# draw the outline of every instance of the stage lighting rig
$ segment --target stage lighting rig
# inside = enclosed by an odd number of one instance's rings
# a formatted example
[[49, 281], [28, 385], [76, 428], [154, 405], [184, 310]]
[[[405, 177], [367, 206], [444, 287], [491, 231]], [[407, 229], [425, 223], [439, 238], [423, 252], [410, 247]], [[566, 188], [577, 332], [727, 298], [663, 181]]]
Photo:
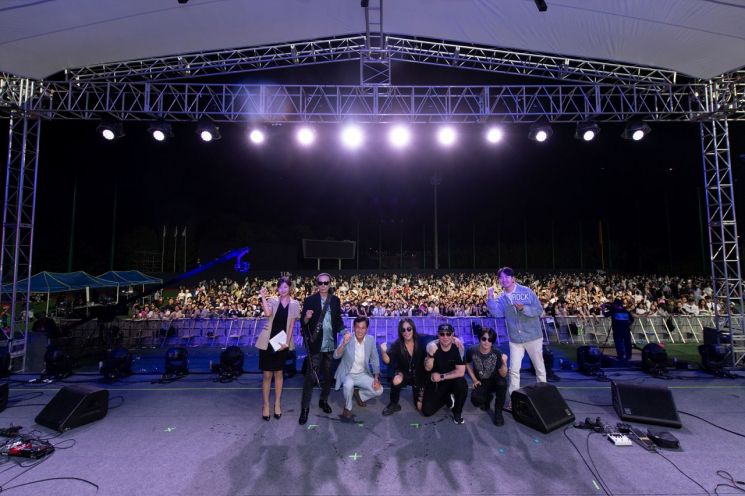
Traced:
[[588, 141], [588, 142], [594, 139], [600, 132], [600, 128], [598, 124], [594, 122], [588, 121], [586, 122], [578, 123], [575, 133], [574, 137], [579, 140]]
[[316, 134], [312, 127], [304, 126], [297, 130], [296, 137], [297, 141], [303, 146], [309, 146], [314, 143], [316, 138]]
[[667, 353], [664, 347], [656, 343], [648, 343], [642, 350], [642, 370], [656, 377], [668, 377], [667, 371], [668, 359]]
[[502, 128], [498, 126], [490, 126], [486, 132], [486, 140], [491, 144], [496, 144], [500, 142], [503, 138], [504, 134]]
[[437, 135], [438, 141], [442, 146], [448, 147], [453, 146], [457, 138], [457, 134], [454, 128], [449, 126], [445, 126], [440, 128]]
[[738, 376], [727, 371], [726, 368], [731, 361], [731, 352], [728, 346], [720, 344], [704, 344], [697, 347], [701, 358], [701, 369], [706, 372], [714, 375], [718, 377], [729, 378], [737, 378]]
[[266, 136], [263, 130], [258, 128], [253, 128], [248, 135], [250, 141], [255, 145], [260, 145], [264, 143], [266, 139]]
[[637, 120], [633, 120], [628, 122], [625, 127], [621, 135], [623, 139], [630, 139], [635, 141], [639, 141], [652, 132], [649, 125], [642, 121]]
[[120, 138], [124, 136], [123, 127], [121, 122], [109, 119], [105, 119], [97, 126], [97, 130], [106, 140], [111, 141]]
[[100, 372], [104, 377], [107, 382], [113, 382], [119, 379], [132, 375], [132, 354], [125, 348], [119, 347], [108, 351], [107, 355], [100, 368]]
[[230, 382], [244, 373], [243, 369], [245, 358], [243, 351], [237, 346], [229, 346], [221, 353], [219, 364], [212, 364], [212, 371], [219, 374], [219, 382]]
[[154, 123], [149, 126], [148, 131], [156, 141], [160, 142], [164, 142], [168, 138], [174, 137], [171, 126], [169, 123], [163, 121], [159, 121]]
[[547, 141], [551, 137], [553, 133], [553, 128], [547, 123], [543, 122], [539, 122], [531, 125], [528, 138], [532, 140], [541, 143]]
[[216, 141], [222, 138], [219, 132], [219, 128], [212, 122], [200, 122], [197, 127], [197, 133], [201, 139], [205, 142]]

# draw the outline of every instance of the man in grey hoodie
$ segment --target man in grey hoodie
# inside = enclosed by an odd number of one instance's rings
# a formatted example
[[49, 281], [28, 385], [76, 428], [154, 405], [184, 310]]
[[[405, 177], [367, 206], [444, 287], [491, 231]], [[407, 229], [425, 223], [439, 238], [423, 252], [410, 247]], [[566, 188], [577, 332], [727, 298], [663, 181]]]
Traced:
[[535, 369], [537, 382], [546, 382], [546, 372], [542, 353], [543, 333], [540, 318], [543, 312], [543, 308], [536, 294], [529, 288], [516, 283], [513, 269], [505, 266], [498, 271], [499, 281], [503, 291], [499, 298], [495, 299], [493, 286], [488, 289], [487, 307], [494, 318], [504, 318], [509, 337], [510, 358], [508, 398], [514, 390], [520, 389], [520, 373], [521, 365], [525, 352], [527, 352]]

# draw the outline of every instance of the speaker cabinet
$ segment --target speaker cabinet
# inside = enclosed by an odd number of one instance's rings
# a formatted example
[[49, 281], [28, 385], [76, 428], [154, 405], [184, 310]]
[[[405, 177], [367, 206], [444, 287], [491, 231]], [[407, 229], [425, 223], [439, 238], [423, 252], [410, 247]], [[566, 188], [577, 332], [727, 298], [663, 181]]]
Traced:
[[0, 384], [0, 412], [4, 411], [7, 408], [9, 395], [9, 383]]
[[98, 420], [106, 416], [108, 409], [109, 394], [108, 390], [92, 386], [74, 385], [61, 388], [57, 393], [38, 415], [35, 420], [36, 423], [61, 432]]
[[611, 381], [612, 401], [614, 408], [621, 419], [625, 421], [659, 425], [677, 428], [682, 426], [671, 391], [666, 387], [619, 383]]
[[556, 387], [547, 383], [537, 383], [511, 392], [512, 414], [516, 421], [542, 432], [547, 433], [574, 421], [575, 417]]

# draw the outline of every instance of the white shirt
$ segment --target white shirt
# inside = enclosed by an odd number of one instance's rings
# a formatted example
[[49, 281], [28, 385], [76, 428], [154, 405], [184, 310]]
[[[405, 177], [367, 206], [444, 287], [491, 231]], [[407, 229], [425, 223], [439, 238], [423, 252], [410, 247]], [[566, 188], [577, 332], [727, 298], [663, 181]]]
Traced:
[[350, 370], [352, 374], [362, 373], [366, 372], [364, 351], [365, 347], [364, 338], [361, 344], [358, 340], [355, 344], [355, 355], [354, 362]]

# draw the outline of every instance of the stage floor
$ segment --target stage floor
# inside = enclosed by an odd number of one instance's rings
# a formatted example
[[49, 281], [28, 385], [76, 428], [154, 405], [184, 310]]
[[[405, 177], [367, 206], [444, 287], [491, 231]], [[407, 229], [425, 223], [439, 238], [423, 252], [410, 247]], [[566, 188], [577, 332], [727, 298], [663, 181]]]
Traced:
[[[689, 495], [706, 493], [680, 471], [714, 494], [715, 485], [727, 482], [715, 472], [724, 469], [739, 480], [745, 479], [745, 452], [743, 439], [683, 413], [683, 429], [667, 429], [680, 439], [681, 449], [650, 453], [637, 446], [615, 447], [604, 436], [569, 427], [543, 434], [515, 422], [507, 413], [505, 426], [495, 428], [488, 415], [466, 403], [464, 425], [454, 425], [447, 410], [423, 419], [412, 407], [410, 389], [402, 394], [402, 411], [386, 418], [380, 415], [389, 393], [361, 408], [355, 405], [356, 423], [342, 424], [337, 417], [342, 409], [342, 392], [332, 392], [330, 403], [335, 412], [329, 417], [317, 409], [318, 391], [314, 392], [309, 424], [298, 426], [301, 376], [286, 381], [281, 420], [262, 421], [260, 376], [248, 373], [229, 385], [215, 382], [212, 375], [194, 374], [170, 384], [150, 384], [155, 375], [136, 375], [114, 385], [102, 386], [97, 376], [74, 376], [59, 384], [27, 384], [31, 376], [12, 376], [9, 407], [0, 414], [0, 428], [15, 424], [49, 437], [57, 433], [34, 424], [35, 417], [63, 384], [83, 382], [109, 388], [111, 409], [104, 419], [69, 431], [53, 439], [60, 449], [37, 465], [1, 457], [0, 480], [1, 490], [43, 479], [76, 477], [99, 485], [98, 495], [267, 495], [324, 494], [603, 495], [602, 483], [614, 495]], [[674, 371], [675, 380], [654, 379], [638, 371], [621, 369], [606, 371], [612, 380], [670, 386], [679, 411], [692, 413], [734, 431], [745, 433], [745, 379], [717, 379], [694, 372]], [[560, 372], [561, 382], [555, 383], [579, 420], [598, 417], [614, 426], [619, 420], [611, 406], [610, 383], [591, 380], [572, 372]], [[64, 479], [41, 482], [12, 489], [12, 495], [95, 495], [97, 489], [79, 480]], [[718, 494], [740, 494], [734, 489], [719, 487]], [[523, 374], [524, 386], [535, 379], [528, 374]], [[581, 457], [600, 474], [593, 476]]]

